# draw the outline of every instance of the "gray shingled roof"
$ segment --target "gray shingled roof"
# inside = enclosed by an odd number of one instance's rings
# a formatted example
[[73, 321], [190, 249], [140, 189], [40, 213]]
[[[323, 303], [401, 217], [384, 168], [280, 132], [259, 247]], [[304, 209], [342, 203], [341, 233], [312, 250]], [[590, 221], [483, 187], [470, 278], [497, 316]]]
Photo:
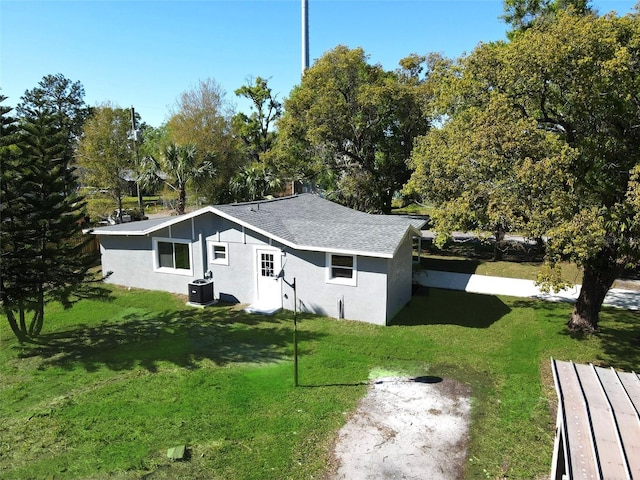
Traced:
[[306, 249], [329, 250], [340, 250], [392, 255], [410, 227], [420, 228], [424, 222], [406, 217], [389, 215], [374, 215], [361, 212], [342, 206], [312, 194], [303, 194], [266, 201], [237, 204], [218, 205], [214, 208], [244, 223], [255, 227], [277, 238]]
[[419, 229], [425, 221], [402, 216], [366, 214], [334, 203], [312, 194], [302, 194], [269, 200], [207, 207], [183, 216], [161, 218], [106, 227], [94, 230], [94, 234], [121, 235], [144, 235], [164, 227], [201, 214], [207, 211], [215, 213], [298, 249], [326, 251], [337, 251], [365, 253], [377, 256], [391, 256], [410, 228]]
[[140, 221], [117, 224], [87, 230], [87, 233], [102, 234], [116, 234], [120, 233], [125, 234], [141, 234], [161, 228], [164, 223], [176, 223], [172, 221], [179, 219], [177, 216], [164, 216]]

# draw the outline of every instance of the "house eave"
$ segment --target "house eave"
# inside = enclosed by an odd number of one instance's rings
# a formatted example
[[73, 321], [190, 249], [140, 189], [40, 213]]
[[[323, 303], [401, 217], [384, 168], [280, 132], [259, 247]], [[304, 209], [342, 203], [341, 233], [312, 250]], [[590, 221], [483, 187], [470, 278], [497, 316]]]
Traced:
[[[213, 210], [212, 206], [208, 206], [183, 215], [178, 215], [174, 217], [168, 217], [166, 221], [143, 230], [107, 230], [108, 227], [102, 228], [90, 229], [85, 233], [90, 233], [95, 235], [124, 236], [147, 236], [157, 231], [171, 226], [186, 220], [194, 218], [202, 214]], [[138, 223], [137, 222], [133, 222], [129, 225], [134, 226]]]
[[[186, 214], [173, 217], [169, 217], [166, 221], [142, 230], [137, 229], [125, 230], [90, 229], [85, 232], [96, 235], [113, 236], [149, 236], [155, 232], [206, 213], [211, 213], [230, 221], [240, 226], [251, 230], [294, 250], [349, 255], [365, 256], [369, 257], [390, 259], [394, 257], [400, 245], [397, 246], [393, 252], [386, 252], [350, 249], [331, 248], [308, 245], [297, 244], [240, 219], [226, 213], [212, 206], [207, 206]], [[410, 225], [407, 230], [419, 235], [419, 230]], [[136, 222], [132, 222], [131, 226], [134, 227]]]
[[254, 225], [237, 218], [213, 207], [209, 207], [213, 213], [219, 216], [267, 237], [290, 248], [301, 251], [308, 251], [328, 253], [386, 258], [393, 258], [395, 253], [364, 251], [349, 249], [338, 249], [322, 247], [297, 244], [266, 231]]

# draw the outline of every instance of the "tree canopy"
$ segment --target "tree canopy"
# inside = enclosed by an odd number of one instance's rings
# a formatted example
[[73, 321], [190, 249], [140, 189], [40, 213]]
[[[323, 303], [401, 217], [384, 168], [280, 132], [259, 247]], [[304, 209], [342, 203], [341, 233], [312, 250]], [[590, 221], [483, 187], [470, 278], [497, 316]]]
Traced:
[[248, 115], [241, 112], [235, 115], [232, 120], [233, 132], [242, 139], [248, 160], [253, 163], [266, 163], [265, 155], [273, 148], [277, 135], [275, 124], [282, 114], [282, 104], [269, 86], [267, 80], [257, 76], [252, 86], [249, 82], [235, 91], [236, 95], [250, 100], [251, 113]]
[[84, 123], [91, 113], [91, 108], [87, 106], [84, 100], [85, 92], [83, 85], [78, 81], [73, 81], [59, 73], [54, 75], [45, 75], [35, 88], [26, 91], [16, 109], [19, 118], [24, 118], [32, 116], [31, 112], [45, 110], [49, 111], [54, 127], [60, 132], [64, 139], [64, 159], [67, 164], [71, 162], [76, 144], [82, 132]]
[[158, 159], [152, 156], [144, 156], [142, 162], [141, 183], [146, 186], [155, 186], [163, 184], [177, 193], [176, 212], [179, 216], [185, 213], [187, 192], [187, 186], [204, 177], [210, 179], [215, 178], [215, 169], [212, 163], [207, 160], [199, 161], [196, 147], [192, 145], [178, 145], [171, 143], [162, 150]]
[[76, 160], [82, 171], [82, 177], [86, 185], [107, 190], [117, 203], [118, 211], [121, 216], [122, 210], [122, 198], [125, 194], [128, 181], [136, 177], [134, 155], [129, 135], [131, 127], [130, 111], [107, 103], [95, 109], [92, 115], [85, 123], [82, 137], [76, 152]]
[[413, 77], [385, 71], [380, 65], [370, 65], [363, 49], [339, 46], [325, 54], [304, 74], [301, 84], [295, 88], [285, 103], [285, 112], [279, 124], [281, 155], [286, 156], [289, 170], [294, 178], [302, 176], [319, 180], [333, 198], [351, 207], [372, 212], [390, 212], [392, 195], [399, 190], [410, 176], [405, 163], [409, 156], [414, 136], [427, 132], [430, 121], [423, 115], [419, 100], [419, 90]]
[[582, 15], [559, 11], [551, 20], [539, 22], [507, 42], [480, 45], [472, 54], [453, 63], [442, 61], [431, 79], [443, 125], [419, 140], [410, 162], [415, 171], [406, 189], [419, 193], [436, 204], [435, 227], [442, 236], [456, 228], [500, 228], [520, 231], [534, 237], [548, 237], [546, 271], [540, 278], [545, 285], [563, 285], [554, 266], [561, 259], [572, 259], [584, 268], [583, 286], [568, 327], [575, 330], [595, 331], [604, 296], [622, 270], [640, 261], [637, 203], [637, 173], [640, 156], [640, 21], [638, 14], [623, 17]]
[[551, 21], [556, 14], [561, 11], [570, 11], [574, 14], [579, 15], [585, 15], [593, 12], [588, 0], [504, 0], [505, 14], [501, 17], [515, 29], [508, 36], [513, 37], [517, 32], [525, 30], [540, 22]]
[[212, 202], [225, 201], [229, 199], [229, 182], [243, 162], [240, 151], [241, 143], [232, 133], [231, 125], [233, 114], [233, 108], [226, 99], [226, 93], [214, 79], [210, 78], [199, 82], [197, 86], [182, 93], [178, 99], [166, 126], [168, 143], [183, 146], [192, 145], [196, 150], [196, 163], [211, 162], [215, 168], [217, 176], [209, 178], [204, 177], [198, 181], [199, 191]]

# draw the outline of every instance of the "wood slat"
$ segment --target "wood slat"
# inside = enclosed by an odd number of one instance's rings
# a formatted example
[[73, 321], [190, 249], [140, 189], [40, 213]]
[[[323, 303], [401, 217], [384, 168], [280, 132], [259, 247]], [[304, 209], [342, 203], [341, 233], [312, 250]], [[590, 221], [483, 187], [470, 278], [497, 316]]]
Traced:
[[552, 360], [552, 364], [559, 400], [559, 426], [562, 430], [565, 441], [564, 445], [556, 442], [556, 448], [563, 448], [567, 459], [566, 466], [568, 478], [583, 479], [640, 480], [640, 376], [634, 373], [618, 372], [612, 369]]
[[622, 372], [618, 372], [618, 376], [628, 395], [636, 411], [636, 412], [640, 412], [640, 377], [636, 373]]
[[623, 457], [621, 445], [617, 428], [612, 410], [599, 379], [593, 366], [577, 364], [575, 366], [585, 397], [590, 416], [593, 439], [603, 477], [609, 479], [627, 479], [627, 474], [626, 462]]
[[617, 372], [618, 379], [627, 397], [628, 410], [625, 410], [624, 419], [619, 422], [624, 424], [624, 428], [623, 443], [626, 453], [632, 478], [640, 480], [640, 378], [635, 373]]
[[565, 439], [567, 447], [566, 458], [569, 470], [568, 474], [571, 479], [600, 479], [599, 471], [593, 446], [591, 428], [587, 413], [587, 406], [577, 374], [573, 364], [553, 360], [560, 394], [559, 406], [562, 410], [564, 421]]

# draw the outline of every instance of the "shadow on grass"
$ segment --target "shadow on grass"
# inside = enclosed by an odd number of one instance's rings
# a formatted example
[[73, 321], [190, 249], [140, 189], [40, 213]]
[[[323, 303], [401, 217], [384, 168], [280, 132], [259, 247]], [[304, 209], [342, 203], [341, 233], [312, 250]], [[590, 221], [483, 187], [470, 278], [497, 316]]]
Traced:
[[[429, 254], [447, 257], [448, 256], [464, 257], [469, 261], [475, 259], [487, 261], [491, 261], [494, 257], [495, 251], [495, 241], [493, 238], [482, 240], [464, 235], [453, 240], [449, 240], [441, 249], [435, 246], [432, 241], [423, 240], [423, 247]], [[514, 239], [508, 239], [500, 242], [498, 247], [502, 254], [503, 260], [515, 262], [533, 262], [540, 263], [543, 259], [544, 249], [539, 245]], [[473, 273], [471, 272], [463, 271], [459, 273]]]
[[557, 325], [556, 331], [558, 335], [568, 337], [578, 341], [599, 340], [601, 354], [593, 362], [599, 365], [614, 368], [625, 371], [638, 371], [640, 363], [640, 316], [637, 312], [611, 307], [604, 307], [600, 314], [599, 331], [593, 335], [570, 331], [567, 326], [573, 306], [566, 303], [549, 302], [538, 300], [528, 300], [523, 299], [512, 302], [513, 308], [535, 308], [539, 313], [536, 318]]
[[[284, 314], [272, 317], [249, 314], [225, 305], [201, 309], [190, 309], [155, 312], [141, 316], [137, 314], [124, 317], [120, 323], [106, 322], [90, 326], [81, 324], [73, 329], [40, 336], [38, 344], [21, 353], [21, 357], [40, 356], [43, 360], [42, 368], [53, 365], [72, 370], [80, 363], [88, 371], [95, 371], [105, 367], [112, 370], [126, 370], [141, 366], [151, 372], [157, 371], [161, 363], [171, 363], [184, 368], [198, 368], [201, 360], [209, 360], [221, 366], [233, 363], [272, 363], [290, 358], [293, 322]], [[305, 337], [318, 337], [322, 334], [305, 332]]]
[[429, 257], [420, 259], [420, 266], [425, 269], [458, 273], [474, 274], [481, 263], [481, 261], [475, 259], [447, 258], [440, 258]]
[[628, 311], [612, 308], [604, 308], [601, 314], [598, 336], [601, 340], [602, 354], [598, 359], [603, 365], [610, 366], [620, 370], [639, 373], [640, 367], [640, 316], [639, 312]]
[[511, 309], [496, 296], [476, 294], [450, 290], [423, 287], [420, 291], [421, 295], [414, 296], [409, 303], [393, 320], [390, 324], [407, 326], [424, 325], [455, 325], [473, 328], [487, 328], [509, 313]]
[[304, 384], [300, 383], [298, 388], [318, 388], [341, 387], [359, 387], [369, 385], [369, 382], [363, 382], [341, 383], [327, 383], [323, 384], [319, 383], [315, 384]]

